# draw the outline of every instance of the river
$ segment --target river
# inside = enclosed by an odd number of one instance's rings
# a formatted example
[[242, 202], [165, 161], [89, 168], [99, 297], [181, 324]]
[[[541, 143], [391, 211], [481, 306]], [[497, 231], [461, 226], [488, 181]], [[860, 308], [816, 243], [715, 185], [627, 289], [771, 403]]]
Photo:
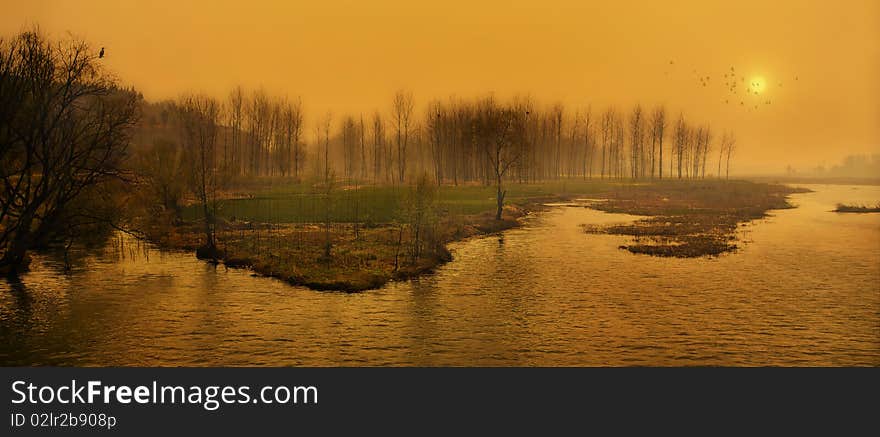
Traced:
[[30, 271], [16, 280], [0, 279], [0, 365], [123, 366], [381, 366], [458, 366], [783, 365], [880, 365], [880, 214], [840, 214], [830, 212], [836, 202], [873, 204], [880, 200], [879, 186], [804, 185], [816, 192], [792, 195], [795, 209], [779, 210], [740, 229], [740, 250], [714, 258], [674, 259], [635, 255], [617, 248], [627, 237], [585, 234], [580, 224], [620, 222], [634, 219], [580, 207], [558, 207], [529, 216], [522, 227], [498, 235], [452, 243], [453, 261], [419, 280], [392, 283], [381, 289], [355, 294], [314, 291], [197, 260], [192, 254], [165, 252], [120, 238], [101, 251], [76, 258], [71, 271], [63, 274], [62, 262], [50, 256], [36, 256]]

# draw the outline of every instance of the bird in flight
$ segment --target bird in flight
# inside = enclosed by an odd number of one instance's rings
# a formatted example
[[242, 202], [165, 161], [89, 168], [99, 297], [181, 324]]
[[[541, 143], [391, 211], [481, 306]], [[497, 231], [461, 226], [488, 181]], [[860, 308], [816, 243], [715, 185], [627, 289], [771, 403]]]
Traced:
[[104, 47], [102, 47], [99, 54], [99, 58], [103, 58], [104, 57], [104, 53], [105, 53]]

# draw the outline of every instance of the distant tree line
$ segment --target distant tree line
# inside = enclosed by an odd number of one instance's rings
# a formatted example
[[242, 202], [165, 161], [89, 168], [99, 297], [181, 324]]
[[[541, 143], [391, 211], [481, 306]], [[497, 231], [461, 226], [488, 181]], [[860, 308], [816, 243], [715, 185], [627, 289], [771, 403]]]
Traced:
[[797, 171], [789, 165], [789, 175], [797, 175], [811, 177], [843, 177], [876, 178], [880, 177], [880, 154], [872, 154], [870, 155], [852, 155], [846, 156], [840, 164], [833, 165], [829, 167], [822, 165], [809, 169]]
[[[513, 158], [504, 168], [503, 179], [522, 183], [570, 177], [631, 179], [704, 178], [712, 174], [712, 164], [717, 164], [716, 176], [728, 174], [736, 140], [733, 133], [725, 132], [719, 140], [710, 125], [690, 122], [682, 112], [671, 123], [665, 106], [656, 106], [649, 111], [638, 105], [626, 111], [612, 107], [596, 113], [591, 107], [570, 111], [560, 104], [543, 107], [530, 98], [515, 98], [508, 102], [501, 102], [491, 96], [472, 99], [435, 100], [428, 102], [418, 117], [412, 92], [400, 91], [394, 95], [387, 113], [377, 110], [370, 114], [335, 116], [327, 114], [317, 119], [308, 145], [304, 133], [304, 111], [300, 98], [272, 97], [262, 90], [247, 93], [240, 87], [233, 90], [226, 101], [214, 100], [218, 108], [217, 169], [228, 176], [278, 176], [299, 179], [305, 176], [323, 177], [330, 168], [343, 179], [371, 183], [400, 184], [427, 171], [440, 184], [480, 183], [488, 185], [498, 182], [493, 153], [498, 151], [498, 134], [503, 133], [504, 157]], [[147, 111], [173, 113], [176, 102], [164, 102]], [[497, 130], [498, 123], [509, 125], [502, 133]]]

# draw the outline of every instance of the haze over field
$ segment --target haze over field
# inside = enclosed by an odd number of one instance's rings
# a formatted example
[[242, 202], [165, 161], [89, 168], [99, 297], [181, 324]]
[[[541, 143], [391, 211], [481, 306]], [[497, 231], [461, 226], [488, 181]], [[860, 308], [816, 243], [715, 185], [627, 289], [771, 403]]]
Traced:
[[0, 365], [37, 366], [362, 366], [879, 366], [880, 203], [880, 2], [729, 2], [449, 1], [417, 6], [404, 1], [253, 2], [84, 1], [20, 2], [0, 8], [0, 290]]
[[[172, 98], [187, 90], [202, 90], [223, 98], [235, 84], [303, 97], [309, 122], [326, 111], [368, 113], [377, 107], [387, 110], [392, 93], [400, 87], [413, 90], [421, 110], [428, 99], [454, 95], [469, 97], [493, 91], [502, 97], [527, 92], [545, 103], [560, 101], [571, 107], [667, 103], [675, 113], [679, 109], [739, 133], [741, 172], [781, 172], [789, 163], [797, 168], [837, 164], [847, 155], [880, 152], [880, 80], [880, 3], [875, 1], [599, 2], [565, 1], [414, 2], [394, 0], [301, 2], [163, 1], [6, 2], [0, 28], [7, 35], [22, 29], [23, 23], [37, 24], [55, 36], [69, 31], [107, 49], [106, 64], [151, 99]], [[733, 67], [744, 85], [760, 79], [761, 95], [729, 97], [723, 75]], [[698, 78], [710, 77], [705, 87]]]

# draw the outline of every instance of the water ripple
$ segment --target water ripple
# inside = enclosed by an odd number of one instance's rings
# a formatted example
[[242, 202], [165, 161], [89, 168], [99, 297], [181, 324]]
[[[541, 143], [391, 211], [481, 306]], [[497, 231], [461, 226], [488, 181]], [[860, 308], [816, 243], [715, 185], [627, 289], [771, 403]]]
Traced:
[[815, 193], [794, 195], [799, 208], [774, 212], [773, 217], [739, 229], [743, 240], [750, 241], [737, 252], [710, 259], [667, 259], [636, 255], [617, 249], [626, 237], [584, 234], [580, 225], [629, 221], [637, 217], [608, 214], [583, 208], [558, 207], [529, 219], [528, 226], [495, 236], [452, 244], [455, 260], [429, 276], [360, 294], [323, 293], [290, 286], [273, 279], [252, 277], [249, 272], [206, 265], [189, 254], [163, 253], [144, 246], [88, 256], [67, 275], [52, 257], [36, 257], [32, 271], [16, 282], [0, 281], [0, 363], [5, 365], [270, 366], [295, 365], [551, 365], [880, 365], [880, 215], [846, 215], [827, 212], [837, 203], [872, 203], [880, 199], [880, 187], [818, 186]]

